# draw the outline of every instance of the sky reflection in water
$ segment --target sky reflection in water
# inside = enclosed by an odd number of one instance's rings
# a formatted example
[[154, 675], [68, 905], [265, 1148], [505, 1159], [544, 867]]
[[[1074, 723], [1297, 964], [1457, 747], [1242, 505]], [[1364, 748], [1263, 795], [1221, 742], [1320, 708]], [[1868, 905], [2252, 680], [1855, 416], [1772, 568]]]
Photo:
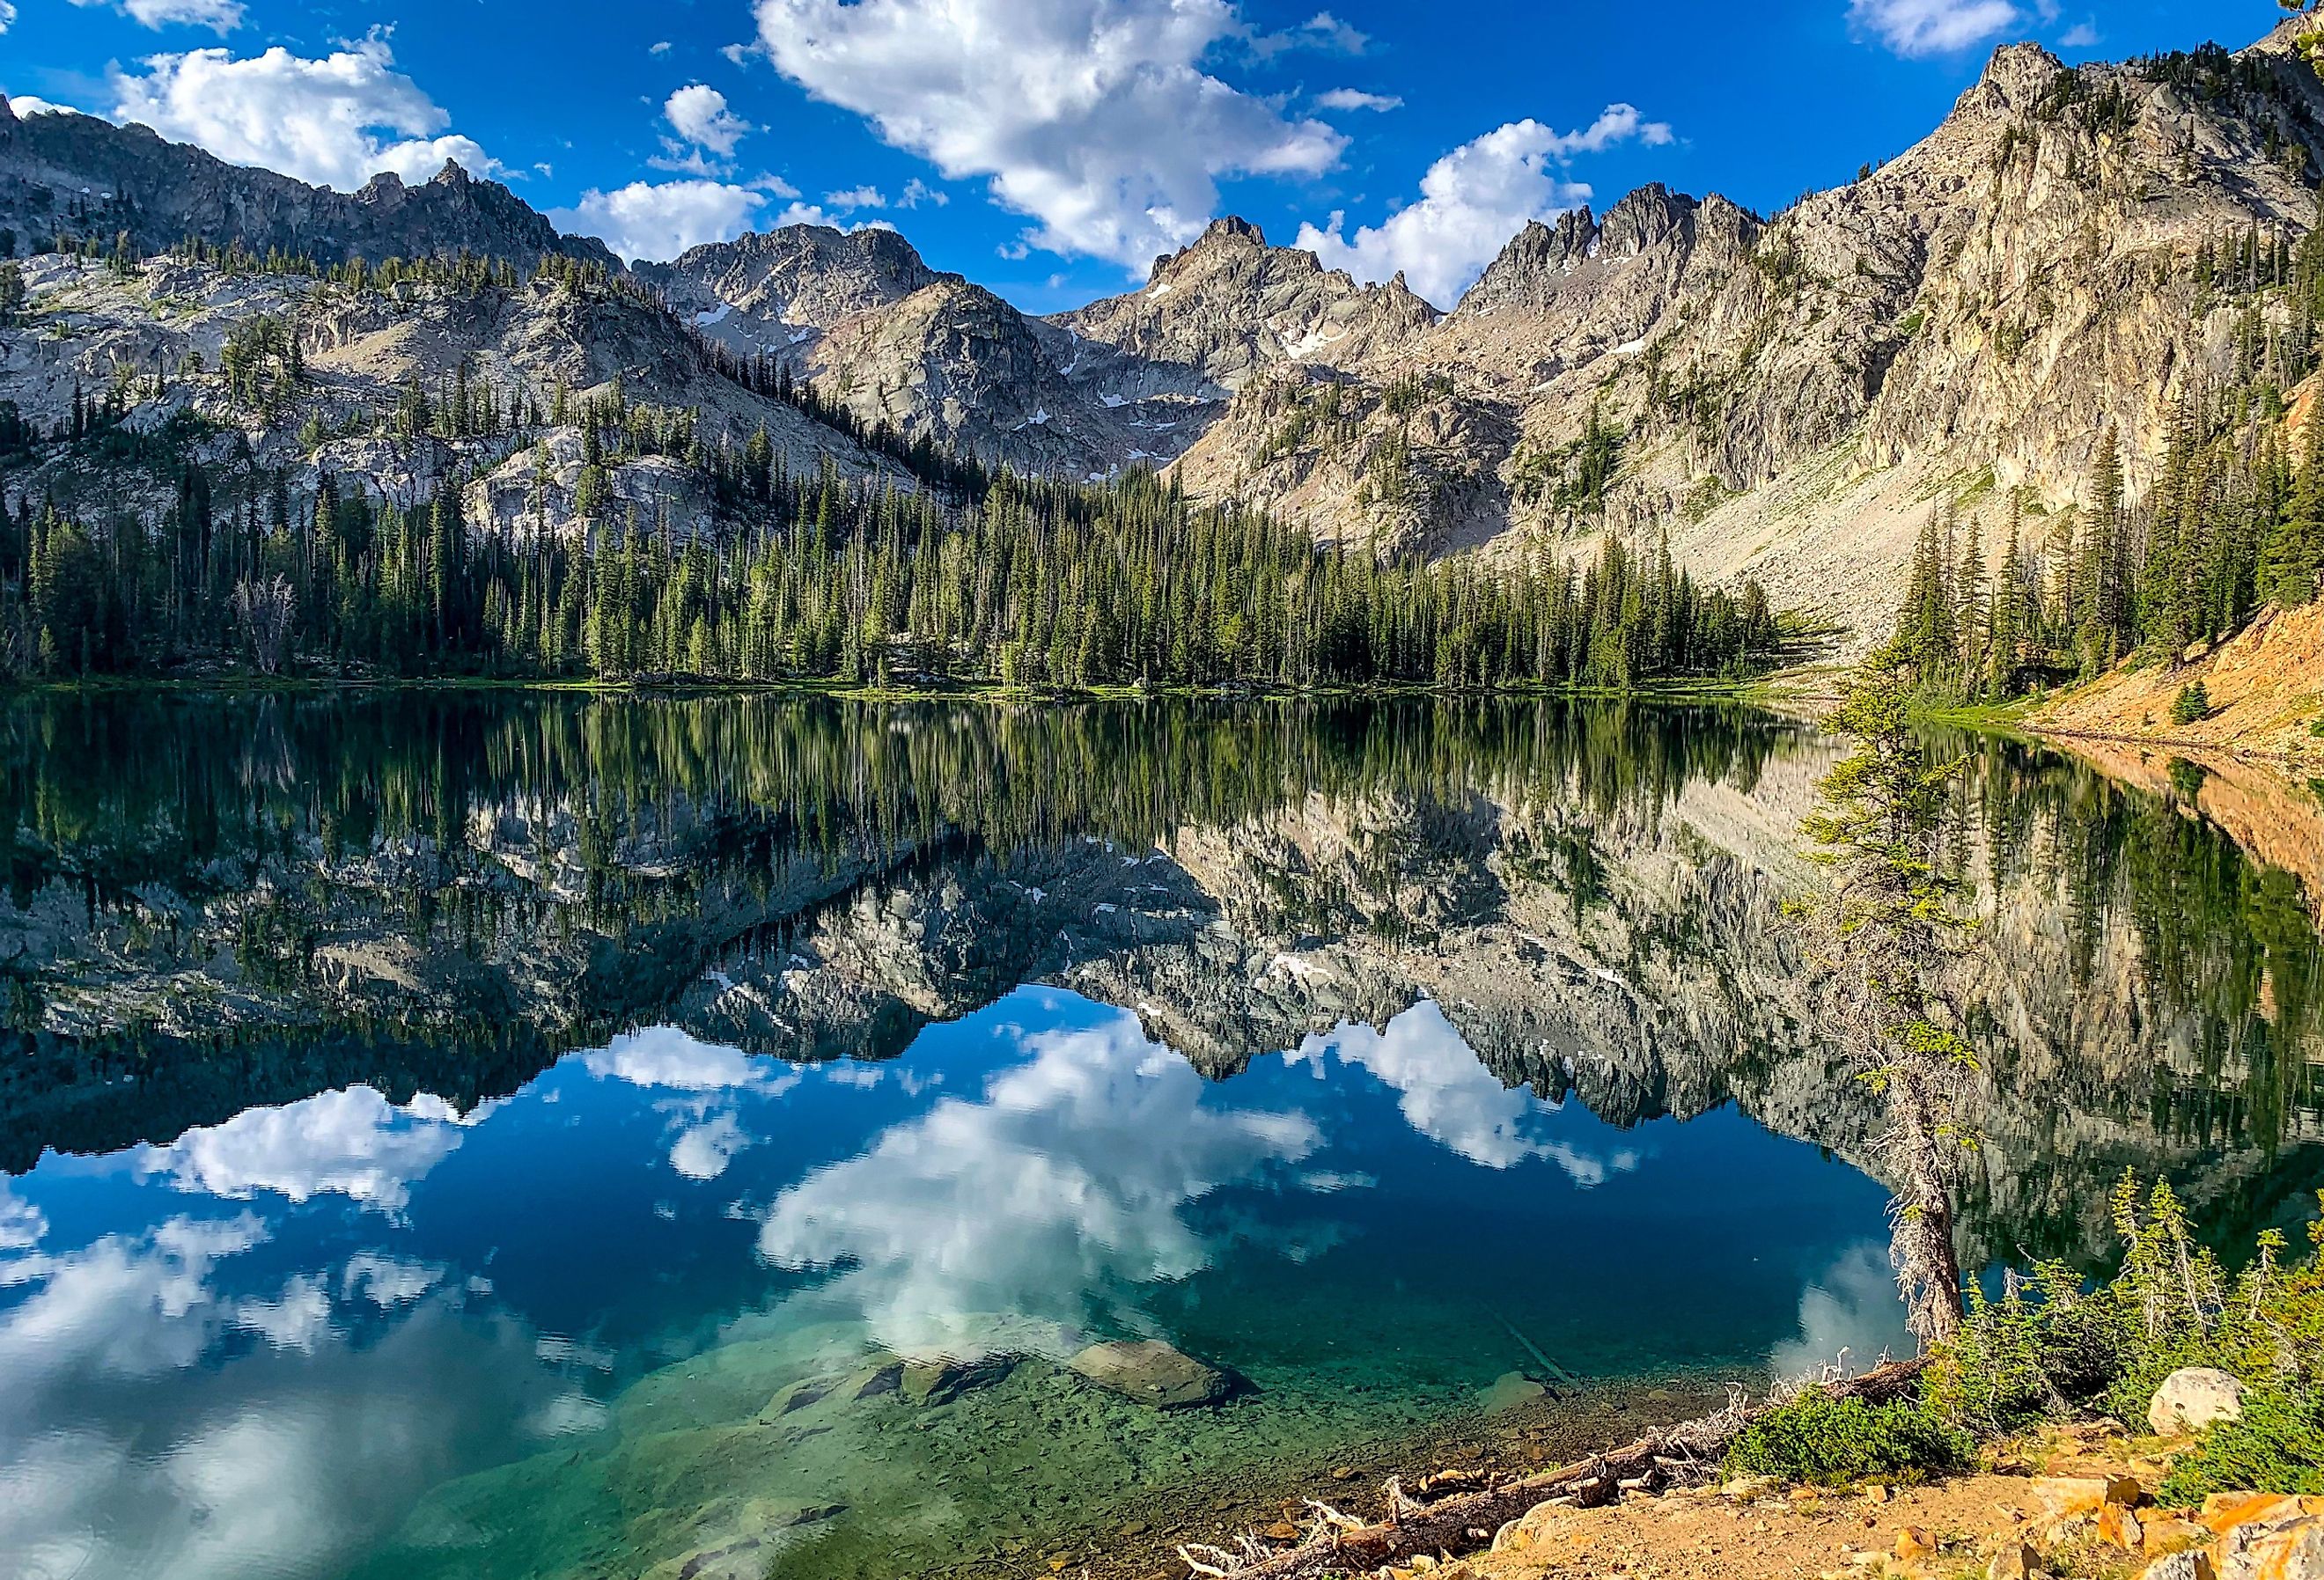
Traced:
[[[1379, 1030], [1349, 1026], [1215, 1084], [1143, 1031], [1136, 1017], [1056, 990], [1024, 988], [881, 1064], [784, 1065], [652, 1027], [566, 1058], [513, 1095], [463, 1113], [427, 1095], [398, 1105], [365, 1086], [330, 1092], [94, 1160], [54, 1156], [0, 1187], [0, 1548], [23, 1575], [329, 1575], [381, 1544], [433, 1485], [603, 1428], [623, 1389], [650, 1370], [768, 1325], [904, 1355], [1066, 1354], [1092, 1335], [1157, 1335], [1237, 1367], [1279, 1392], [1323, 1345], [1332, 1317], [1383, 1288], [1420, 1291], [1413, 1326], [1375, 1363], [1388, 1389], [1479, 1388], [1526, 1361], [1517, 1328], [1578, 1372], [1618, 1372], [1646, 1350], [1710, 1363], [1876, 1346], [1896, 1334], [1877, 1249], [1881, 1194], [1860, 1176], [1727, 1112], [1624, 1131], [1500, 1084], [1425, 1000]], [[1440, 1334], [1446, 1302], [1473, 1318]], [[1683, 1293], [1719, 1285], [1716, 1312]]]

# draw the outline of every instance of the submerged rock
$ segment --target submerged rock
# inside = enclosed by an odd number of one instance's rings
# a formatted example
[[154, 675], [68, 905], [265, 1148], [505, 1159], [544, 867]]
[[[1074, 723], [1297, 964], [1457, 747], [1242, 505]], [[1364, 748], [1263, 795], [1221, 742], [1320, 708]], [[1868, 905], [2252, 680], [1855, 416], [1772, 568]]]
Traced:
[[725, 1531], [716, 1539], [660, 1562], [645, 1571], [644, 1580], [759, 1580], [766, 1569], [770, 1551], [780, 1548], [791, 1529], [831, 1519], [844, 1511], [844, 1505], [800, 1503], [752, 1498], [733, 1510]]
[[899, 1393], [906, 1402], [918, 1405], [936, 1405], [945, 1403], [965, 1392], [996, 1384], [1009, 1375], [1015, 1364], [1015, 1356], [991, 1355], [971, 1361], [912, 1362], [906, 1364], [899, 1385]]
[[1243, 1386], [1243, 1381], [1229, 1371], [1205, 1363], [1159, 1340], [1103, 1342], [1088, 1345], [1067, 1361], [1068, 1368], [1091, 1382], [1143, 1404], [1165, 1409], [1215, 1405], [1231, 1397]]
[[805, 1379], [792, 1383], [777, 1392], [761, 1413], [761, 1418], [772, 1419], [814, 1405], [831, 1394], [845, 1379], [835, 1376]]
[[853, 1374], [841, 1384], [841, 1390], [848, 1399], [861, 1400], [897, 1391], [900, 1386], [905, 1370], [904, 1362], [888, 1361], [871, 1365]]
[[1513, 1371], [1502, 1374], [1478, 1394], [1479, 1408], [1487, 1415], [1499, 1414], [1539, 1400], [1547, 1395], [1548, 1390], [1542, 1382], [1521, 1372]]

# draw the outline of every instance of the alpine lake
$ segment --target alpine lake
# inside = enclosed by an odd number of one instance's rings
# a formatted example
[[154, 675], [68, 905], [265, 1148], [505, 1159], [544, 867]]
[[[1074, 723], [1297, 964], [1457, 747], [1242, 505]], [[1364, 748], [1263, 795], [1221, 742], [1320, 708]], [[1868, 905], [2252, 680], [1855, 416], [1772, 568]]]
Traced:
[[[1784, 907], [1820, 881], [1797, 828], [1839, 748], [1812, 725], [1742, 707], [1572, 701], [1001, 705], [392, 691], [319, 696], [52, 695], [0, 702], [0, 1573], [11, 1580], [403, 1577], [862, 1580], [1179, 1573], [1170, 1546], [1282, 1520], [1286, 1505], [1425, 1465], [1540, 1465], [1792, 1372], [1907, 1344], [1887, 1262], [1879, 1103], [1819, 1030], [1821, 974]], [[1978, 1139], [1960, 1227], [1970, 1265], [2107, 1260], [2107, 1190], [2126, 1169], [2172, 1178], [2223, 1247], [2304, 1218], [2324, 1178], [2316, 1072], [2324, 1057], [2323, 800], [2157, 758], [2096, 765], [2037, 746], [1970, 735], [1946, 834], [1971, 877]]]

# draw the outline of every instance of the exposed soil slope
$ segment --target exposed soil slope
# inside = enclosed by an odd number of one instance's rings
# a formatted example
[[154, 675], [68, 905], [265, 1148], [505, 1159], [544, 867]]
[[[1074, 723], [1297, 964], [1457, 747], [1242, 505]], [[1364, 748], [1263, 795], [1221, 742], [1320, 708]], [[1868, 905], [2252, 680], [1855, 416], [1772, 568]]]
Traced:
[[[2246, 755], [2265, 755], [2324, 768], [2324, 740], [2310, 732], [2324, 710], [2324, 602], [2296, 610], [2266, 610], [2238, 635], [2181, 666], [2127, 664], [2042, 708], [2030, 722], [2047, 733], [2176, 745]], [[2171, 707], [2182, 688], [2200, 680], [2213, 709], [2207, 716], [2184, 725], [2172, 722]]]

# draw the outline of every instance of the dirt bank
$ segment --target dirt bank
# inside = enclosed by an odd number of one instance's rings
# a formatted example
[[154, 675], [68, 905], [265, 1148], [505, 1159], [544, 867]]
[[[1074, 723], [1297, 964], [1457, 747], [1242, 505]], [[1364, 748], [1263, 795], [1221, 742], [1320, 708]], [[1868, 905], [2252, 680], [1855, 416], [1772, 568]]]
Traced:
[[[2298, 610], [2266, 610], [2230, 641], [2179, 665], [2132, 661], [2090, 683], [2052, 699], [2028, 715], [2028, 725], [2044, 735], [2143, 744], [2279, 761], [2302, 772], [2324, 772], [2324, 739], [2310, 733], [2324, 710], [2324, 601]], [[2183, 688], [2200, 681], [2212, 711], [2185, 724], [2172, 722], [2172, 708]]]

